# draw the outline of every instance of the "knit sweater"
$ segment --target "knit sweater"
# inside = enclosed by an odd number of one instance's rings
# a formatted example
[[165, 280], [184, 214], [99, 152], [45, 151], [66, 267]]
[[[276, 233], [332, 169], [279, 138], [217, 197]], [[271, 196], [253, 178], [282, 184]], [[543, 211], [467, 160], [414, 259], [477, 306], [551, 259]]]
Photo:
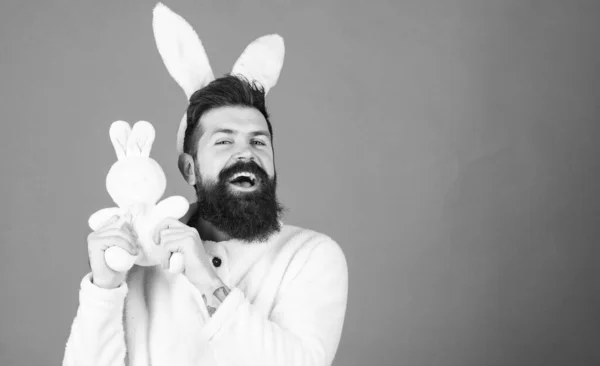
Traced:
[[126, 282], [116, 289], [104, 289], [92, 284], [90, 272], [81, 281], [78, 308], [65, 349], [63, 366], [198, 366], [202, 365], [323, 366], [332, 364], [339, 343], [346, 311], [348, 284], [348, 272], [345, 257], [339, 245], [327, 236], [310, 230], [286, 225], [266, 242], [246, 243], [236, 240], [220, 242], [202, 241], [209, 255], [221, 259], [220, 267], [214, 267], [219, 277], [232, 290], [213, 315], [209, 316], [199, 290], [184, 275], [167, 273], [159, 267], [133, 267], [128, 274]]

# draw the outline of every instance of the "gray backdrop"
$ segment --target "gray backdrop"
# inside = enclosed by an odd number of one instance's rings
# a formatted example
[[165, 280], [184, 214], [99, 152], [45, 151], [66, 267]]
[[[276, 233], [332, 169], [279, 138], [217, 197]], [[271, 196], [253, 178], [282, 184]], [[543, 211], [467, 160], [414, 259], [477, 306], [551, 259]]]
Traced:
[[[168, 0], [166, 4], [186, 17], [201, 35], [217, 76], [226, 73], [247, 44], [260, 35], [277, 32], [285, 38], [288, 53], [280, 80], [267, 99], [275, 132], [276, 159], [282, 200], [290, 209], [285, 222], [330, 234], [343, 247], [350, 267], [350, 288], [347, 318], [335, 365], [600, 365], [599, 227], [598, 118], [600, 111], [600, 1], [466, 0], [409, 1], [314, 1]], [[59, 365], [76, 306], [79, 281], [88, 270], [86, 255], [87, 217], [96, 210], [112, 205], [104, 185], [105, 174], [116, 158], [108, 137], [108, 127], [113, 120], [150, 120], [158, 131], [152, 154], [169, 176], [166, 195], [182, 194], [192, 200], [194, 194], [177, 172], [175, 142], [176, 126], [186, 106], [185, 97], [165, 69], [155, 48], [150, 21], [154, 1], [8, 1], [0, 4], [1, 211], [0, 282], [0, 365]]]

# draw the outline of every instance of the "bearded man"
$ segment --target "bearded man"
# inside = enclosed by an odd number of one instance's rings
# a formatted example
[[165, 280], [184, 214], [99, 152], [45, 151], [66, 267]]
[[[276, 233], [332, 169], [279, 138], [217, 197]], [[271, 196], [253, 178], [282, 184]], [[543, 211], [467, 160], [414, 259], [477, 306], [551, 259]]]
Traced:
[[[197, 200], [181, 220], [166, 218], [155, 230], [155, 243], [165, 250], [161, 266], [134, 266], [127, 272], [116, 272], [107, 266], [104, 256], [105, 250], [116, 245], [135, 255], [140, 251], [134, 234], [123, 218], [116, 217], [88, 236], [88, 249], [91, 271], [81, 281], [78, 309], [65, 350], [63, 365], [147, 366], [252, 365], [306, 365], [323, 366], [332, 364], [341, 336], [347, 303], [348, 277], [347, 264], [342, 250], [330, 237], [314, 231], [284, 224], [282, 220], [282, 207], [276, 195], [277, 177], [274, 160], [273, 130], [265, 104], [266, 91], [275, 83], [267, 77], [249, 80], [242, 74], [229, 74], [189, 90], [189, 105], [180, 130], [179, 170], [187, 183], [195, 189]], [[175, 252], [183, 254], [183, 271], [180, 275], [169, 272], [169, 258]], [[157, 11], [169, 11], [164, 6]]]

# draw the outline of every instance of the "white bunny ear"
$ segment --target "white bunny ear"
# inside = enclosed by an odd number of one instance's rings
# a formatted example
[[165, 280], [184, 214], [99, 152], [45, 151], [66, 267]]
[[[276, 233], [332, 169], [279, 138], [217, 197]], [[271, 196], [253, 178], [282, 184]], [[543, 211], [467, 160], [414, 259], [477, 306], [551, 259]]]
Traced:
[[134, 126], [127, 142], [127, 156], [143, 156], [148, 157], [150, 154], [151, 148], [155, 138], [155, 129], [149, 122], [145, 121], [138, 121]]
[[255, 81], [259, 83], [264, 87], [265, 95], [277, 82], [284, 62], [285, 48], [283, 38], [276, 34], [262, 36], [249, 44], [236, 62], [232, 70], [232, 75], [242, 75], [251, 82]]
[[177, 150], [180, 155], [184, 152], [184, 144], [185, 134], [187, 126], [187, 114], [184, 114], [184, 115], [180, 122], [177, 134]]
[[117, 156], [119, 161], [125, 158], [127, 154], [127, 146], [130, 134], [131, 134], [131, 127], [127, 122], [123, 121], [116, 121], [111, 124], [109, 132], [110, 137]]
[[153, 30], [156, 43], [158, 50], [169, 73], [184, 91], [188, 99], [197, 90], [205, 86], [213, 80], [214, 76], [207, 56], [203, 46], [198, 36], [191, 26], [180, 16], [161, 3], [158, 3], [155, 7], [153, 13]]

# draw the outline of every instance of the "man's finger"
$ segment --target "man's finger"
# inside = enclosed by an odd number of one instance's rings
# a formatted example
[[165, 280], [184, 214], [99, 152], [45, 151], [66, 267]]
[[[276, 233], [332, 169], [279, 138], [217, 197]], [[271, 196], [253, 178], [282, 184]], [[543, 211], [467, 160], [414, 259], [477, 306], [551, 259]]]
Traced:
[[191, 234], [193, 234], [188, 227], [184, 228], [178, 228], [180, 227], [176, 228], [168, 228], [164, 229], [159, 232], [158, 232], [160, 239], [164, 236], [175, 236], [173, 235], [187, 236]]
[[130, 232], [126, 231], [121, 230], [123, 229], [113, 228], [109, 228], [97, 234], [97, 237], [100, 238], [114, 237], [118, 237], [129, 242], [133, 245], [135, 241], [133, 236]]
[[188, 226], [171, 217], [166, 217], [168, 218], [163, 219], [156, 227], [154, 231], [153, 238], [155, 243], [159, 244], [160, 236], [160, 234], [163, 230], [173, 228], [185, 228]]
[[187, 225], [172, 217], [165, 217], [158, 226], [162, 229], [168, 228], [183, 227], [187, 227]]
[[189, 241], [191, 243], [195, 243], [195, 236], [193, 232], [186, 231], [180, 232], [173, 232], [167, 233], [163, 231], [160, 236], [160, 241], [159, 245], [163, 246], [163, 247], [176, 242], [183, 244]]
[[165, 242], [164, 250], [163, 253], [161, 263], [163, 269], [168, 269], [171, 256], [175, 253], [177, 253], [181, 252], [181, 242], [177, 241], [172, 241], [170, 242]]
[[191, 231], [189, 227], [169, 227], [164, 229], [163, 229], [158, 233], [161, 234], [175, 234], [179, 233], [180, 234], [184, 234]]
[[170, 258], [173, 253], [169, 252], [168, 252], [162, 257], [161, 264], [161, 268], [166, 270], [167, 269], [169, 268], [169, 264]]

